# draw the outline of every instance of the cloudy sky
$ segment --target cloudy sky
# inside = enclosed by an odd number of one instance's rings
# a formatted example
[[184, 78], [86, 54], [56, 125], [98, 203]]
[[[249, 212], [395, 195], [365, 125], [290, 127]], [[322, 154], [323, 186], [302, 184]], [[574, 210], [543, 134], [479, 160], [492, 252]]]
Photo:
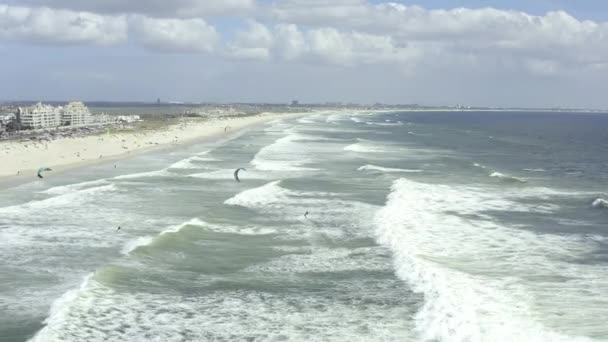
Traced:
[[462, 104], [492, 106], [548, 106], [608, 108], [608, 0], [429, 0], [385, 2], [378, 0], [0, 0], [0, 100], [81, 100], [153, 101], [158, 97], [166, 101], [263, 102], [287, 102], [294, 98], [304, 102], [339, 101], [365, 103], [414, 103], [438, 105]]

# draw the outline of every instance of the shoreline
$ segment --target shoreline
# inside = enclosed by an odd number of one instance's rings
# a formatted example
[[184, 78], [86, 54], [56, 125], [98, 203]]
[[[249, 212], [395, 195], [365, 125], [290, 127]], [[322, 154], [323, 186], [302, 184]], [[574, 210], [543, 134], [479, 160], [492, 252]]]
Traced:
[[9, 141], [0, 143], [0, 189], [10, 188], [37, 179], [37, 170], [41, 167], [51, 167], [57, 173], [101, 163], [120, 160], [150, 152], [163, 150], [199, 142], [203, 142], [228, 138], [243, 131], [274, 120], [296, 117], [315, 113], [262, 113], [256, 115], [224, 119], [204, 120], [189, 120], [150, 131], [142, 131], [120, 132], [108, 135], [93, 135], [75, 138], [64, 138], [50, 141], [44, 144], [38, 143]]

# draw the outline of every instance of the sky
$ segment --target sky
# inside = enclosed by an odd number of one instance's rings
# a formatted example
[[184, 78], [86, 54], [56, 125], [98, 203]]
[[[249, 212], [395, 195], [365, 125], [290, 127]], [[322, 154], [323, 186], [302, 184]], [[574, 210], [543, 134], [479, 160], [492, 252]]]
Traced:
[[10, 101], [27, 100], [141, 101], [228, 102], [260, 102], [287, 103], [296, 99], [303, 103], [339, 102], [441, 105], [608, 108], [606, 85], [608, 78], [608, 1], [602, 0], [407, 0], [388, 2], [380, 0], [54, 0], [0, 0], [0, 100]]

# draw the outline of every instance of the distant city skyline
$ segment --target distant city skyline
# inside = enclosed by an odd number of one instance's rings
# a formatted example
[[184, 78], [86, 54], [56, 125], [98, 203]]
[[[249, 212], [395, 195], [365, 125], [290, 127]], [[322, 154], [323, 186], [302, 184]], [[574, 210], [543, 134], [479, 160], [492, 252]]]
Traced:
[[0, 101], [128, 101], [155, 102], [158, 97], [164, 102], [212, 102], [289, 103], [296, 98], [302, 104], [331, 102], [442, 105], [464, 105], [494, 107], [521, 107], [608, 108], [604, 84], [608, 76], [608, 2], [591, 0], [575, 2], [562, 0], [516, 1], [494, 0], [449, 1], [445, 0], [388, 2], [376, 0], [305, 1], [301, 0], [197, 0], [134, 2], [111, 0], [84, 1], [70, 0], [0, 0], [0, 50], [4, 63], [0, 64]]

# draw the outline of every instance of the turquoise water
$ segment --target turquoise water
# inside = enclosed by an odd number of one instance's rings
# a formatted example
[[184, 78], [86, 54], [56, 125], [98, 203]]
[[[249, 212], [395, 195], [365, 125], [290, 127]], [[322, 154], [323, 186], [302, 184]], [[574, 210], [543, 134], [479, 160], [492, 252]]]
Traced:
[[[366, 114], [346, 113], [279, 120], [214, 144], [200, 144], [143, 156], [56, 175], [0, 192], [0, 252], [5, 261], [0, 267], [0, 341], [555, 341], [608, 341], [608, 255], [606, 222], [608, 211], [598, 199], [606, 199], [607, 115], [515, 113], [408, 113]], [[233, 179], [234, 169], [242, 167], [240, 184]]]

